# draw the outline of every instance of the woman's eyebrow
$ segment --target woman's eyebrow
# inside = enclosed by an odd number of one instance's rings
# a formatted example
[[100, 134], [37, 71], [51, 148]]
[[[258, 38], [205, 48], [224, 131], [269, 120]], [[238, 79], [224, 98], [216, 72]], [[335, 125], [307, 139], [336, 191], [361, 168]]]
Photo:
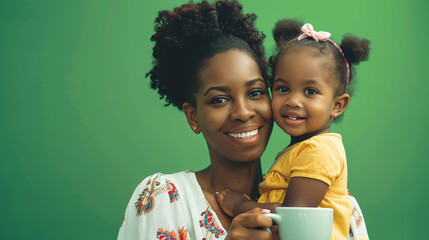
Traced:
[[230, 91], [230, 88], [225, 86], [213, 86], [215, 87], [210, 87], [204, 94], [205, 97], [208, 93], [209, 92], [212, 90], [216, 90], [225, 92]]
[[[216, 86], [208, 88], [204, 94], [204, 96], [208, 94], [211, 90], [216, 90], [226, 92], [232, 90], [229, 87], [225, 86]], [[255, 83], [260, 81], [261, 82], [265, 83], [265, 81], [259, 78], [254, 79], [250, 80], [244, 84], [246, 85], [244, 86], [249, 86]]]
[[260, 78], [255, 78], [257, 79], [250, 80], [247, 82], [246, 82], [245, 86], [249, 86], [255, 83], [260, 81], [261, 82], [265, 83], [265, 81]]

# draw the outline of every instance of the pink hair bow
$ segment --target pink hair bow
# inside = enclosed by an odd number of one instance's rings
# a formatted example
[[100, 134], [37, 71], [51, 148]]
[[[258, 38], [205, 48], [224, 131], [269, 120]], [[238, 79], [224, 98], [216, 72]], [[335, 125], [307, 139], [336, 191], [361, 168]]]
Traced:
[[314, 30], [312, 25], [308, 23], [302, 26], [301, 30], [303, 33], [298, 37], [298, 41], [299, 41], [308, 37], [312, 37], [316, 42], [321, 41], [327, 41], [331, 35], [329, 32], [319, 31], [320, 32], [314, 31]]

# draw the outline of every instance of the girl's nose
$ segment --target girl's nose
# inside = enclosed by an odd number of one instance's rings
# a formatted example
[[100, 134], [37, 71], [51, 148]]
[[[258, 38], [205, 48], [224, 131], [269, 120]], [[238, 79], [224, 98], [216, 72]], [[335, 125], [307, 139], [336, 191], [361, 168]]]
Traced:
[[246, 121], [256, 115], [256, 113], [252, 107], [251, 107], [246, 99], [241, 99], [243, 100], [235, 101], [233, 104], [233, 106], [231, 114], [231, 120], [236, 121]]
[[290, 95], [288, 99], [285, 102], [285, 106], [292, 107], [297, 107], [301, 108], [302, 106], [302, 104], [299, 98], [300, 97], [295, 94], [294, 95]]

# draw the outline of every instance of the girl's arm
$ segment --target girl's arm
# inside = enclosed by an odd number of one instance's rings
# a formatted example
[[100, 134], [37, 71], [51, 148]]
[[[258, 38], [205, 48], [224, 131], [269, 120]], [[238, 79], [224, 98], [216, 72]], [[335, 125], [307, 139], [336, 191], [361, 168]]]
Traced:
[[227, 188], [222, 190], [216, 194], [216, 199], [219, 204], [224, 212], [230, 216], [233, 217], [252, 210], [253, 209], [258, 208], [263, 209], [267, 209], [274, 213], [275, 208], [282, 205], [278, 203], [261, 203], [255, 202], [250, 200], [250, 197], [242, 193], [233, 191]]
[[233, 191], [227, 188], [216, 194], [216, 199], [224, 212], [233, 218], [238, 215], [249, 211], [255, 208], [267, 209], [274, 213], [276, 207], [284, 206], [289, 207], [317, 207], [323, 199], [328, 189], [329, 185], [322, 181], [315, 179], [303, 177], [293, 177], [290, 182], [282, 206], [278, 203], [260, 203], [251, 201], [249, 197], [242, 193]]
[[319, 206], [325, 195], [328, 189], [328, 184], [322, 181], [315, 179], [303, 177], [292, 177], [289, 184], [282, 206], [291, 207], [315, 207]]

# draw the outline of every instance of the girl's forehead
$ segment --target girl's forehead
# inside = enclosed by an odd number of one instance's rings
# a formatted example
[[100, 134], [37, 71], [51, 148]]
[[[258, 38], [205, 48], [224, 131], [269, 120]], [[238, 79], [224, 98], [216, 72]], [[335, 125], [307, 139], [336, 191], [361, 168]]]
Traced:
[[316, 62], [320, 63], [325, 62], [326, 58], [325, 56], [321, 56], [320, 54], [316, 54], [318, 50], [313, 47], [295, 47], [295, 48], [288, 50], [284, 52], [278, 57], [277, 61], [277, 65], [281, 64], [282, 65], [277, 67], [285, 67], [306, 64], [307, 62], [310, 63], [316, 63]]
[[330, 54], [322, 54], [317, 48], [310, 46], [301, 47], [300, 46], [283, 53], [277, 60], [274, 76], [274, 81], [277, 79], [281, 79], [288, 80], [289, 84], [297, 81], [301, 84], [301, 80], [319, 80], [333, 86], [337, 84], [333, 84], [334, 79], [335, 67], [329, 56], [326, 56]]
[[332, 54], [327, 52], [321, 52], [321, 50], [315, 47], [311, 46], [296, 46], [286, 50], [279, 55], [276, 62], [276, 73], [279, 68], [290, 67], [288, 68], [293, 68], [299, 65], [305, 65], [302, 67], [306, 67], [310, 68], [315, 66], [312, 65], [321, 65], [325, 70], [332, 71], [332, 66], [334, 66], [334, 60]]
[[287, 55], [290, 54], [301, 54], [312, 55], [316, 57], [327, 57], [331, 55], [328, 49], [322, 46], [318, 47], [319, 46], [299, 45], [295, 46], [294, 46], [287, 48], [283, 50], [281, 56]]

